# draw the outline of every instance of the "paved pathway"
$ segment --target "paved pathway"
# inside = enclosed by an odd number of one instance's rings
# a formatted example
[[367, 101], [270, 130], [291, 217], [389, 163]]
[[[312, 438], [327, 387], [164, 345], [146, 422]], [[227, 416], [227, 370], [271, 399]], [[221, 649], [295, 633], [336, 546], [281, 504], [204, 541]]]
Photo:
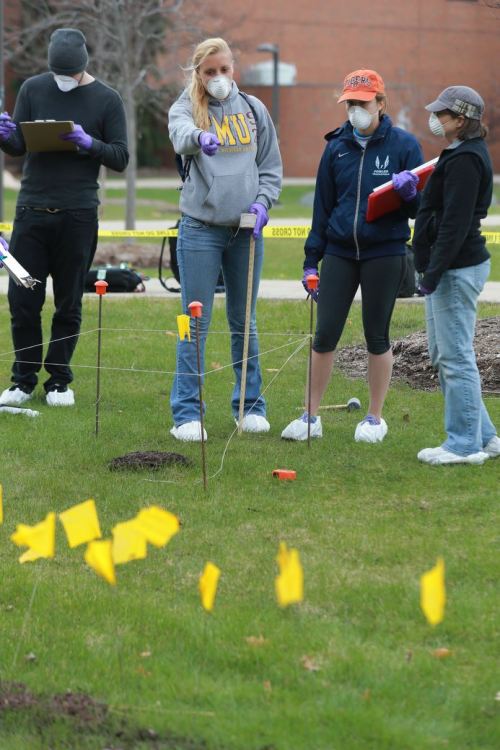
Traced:
[[[259, 298], [264, 299], [291, 300], [304, 300], [306, 295], [299, 280], [272, 280], [264, 279], [260, 281]], [[179, 294], [165, 291], [156, 277], [145, 282], [146, 292], [139, 296], [162, 297], [173, 299], [179, 299]], [[487, 282], [479, 300], [484, 302], [500, 303], [500, 282]], [[8, 282], [7, 273], [3, 269], [0, 273], [0, 294], [6, 294]], [[130, 298], [132, 294], [111, 294], [106, 298], [111, 299]], [[416, 297], [401, 301], [411, 303], [421, 303], [423, 298]], [[50, 279], [47, 286], [47, 295], [53, 295]], [[355, 298], [360, 299], [359, 291]], [[222, 297], [225, 295], [216, 295]]]

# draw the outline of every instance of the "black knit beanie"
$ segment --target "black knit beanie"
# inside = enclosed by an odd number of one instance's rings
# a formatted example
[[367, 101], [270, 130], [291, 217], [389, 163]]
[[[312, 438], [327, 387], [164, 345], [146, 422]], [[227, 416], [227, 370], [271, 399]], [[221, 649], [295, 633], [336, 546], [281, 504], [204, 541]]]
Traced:
[[67, 28], [62, 28], [54, 31], [51, 36], [48, 51], [48, 61], [49, 69], [54, 73], [58, 75], [65, 75], [70, 76], [82, 72], [86, 69], [88, 62], [88, 55], [85, 43], [86, 39], [82, 32], [77, 29]]

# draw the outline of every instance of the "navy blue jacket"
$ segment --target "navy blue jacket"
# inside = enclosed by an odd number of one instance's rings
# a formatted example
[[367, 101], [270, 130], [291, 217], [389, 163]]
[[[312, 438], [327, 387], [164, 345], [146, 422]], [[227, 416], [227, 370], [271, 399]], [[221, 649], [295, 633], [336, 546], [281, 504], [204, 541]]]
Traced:
[[418, 166], [424, 162], [420, 145], [414, 136], [399, 128], [393, 126], [389, 117], [385, 114], [367, 146], [364, 150], [355, 139], [352, 126], [348, 121], [331, 133], [326, 135], [327, 144], [318, 169], [311, 231], [305, 244], [305, 259], [304, 268], [317, 267], [325, 253], [360, 260], [390, 255], [403, 255], [410, 235], [408, 219], [416, 215], [420, 200], [420, 194], [412, 201], [402, 204], [401, 208], [370, 223], [365, 219], [369, 194], [375, 187], [391, 180], [392, 174]]
[[482, 137], [463, 141], [457, 148], [443, 150], [434, 171], [429, 179], [423, 192], [421, 203], [415, 223], [413, 243], [416, 269], [424, 274], [420, 284], [431, 292], [436, 289], [443, 273], [449, 269], [468, 267], [482, 263], [490, 257], [484, 238], [481, 234], [481, 220], [486, 216], [492, 199], [493, 181], [493, 169], [487, 146]]

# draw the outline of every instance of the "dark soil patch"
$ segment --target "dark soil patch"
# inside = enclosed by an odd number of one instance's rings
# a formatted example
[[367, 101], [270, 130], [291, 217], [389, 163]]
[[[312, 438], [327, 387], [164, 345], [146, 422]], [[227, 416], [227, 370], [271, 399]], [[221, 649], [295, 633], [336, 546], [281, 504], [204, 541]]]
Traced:
[[128, 453], [122, 456], [114, 458], [109, 464], [109, 468], [113, 470], [128, 469], [158, 469], [164, 466], [180, 465], [183, 466], [190, 466], [194, 463], [190, 459], [180, 454], [172, 452], [146, 451], [137, 451]]
[[[402, 380], [414, 388], [429, 391], [440, 388], [437, 373], [430, 361], [427, 349], [427, 336], [425, 331], [420, 331], [393, 342], [394, 362], [393, 376]], [[483, 392], [490, 395], [500, 395], [500, 317], [484, 318], [477, 322], [474, 343], [478, 366], [481, 377]], [[335, 359], [343, 373], [352, 378], [367, 377], [367, 355], [365, 346], [351, 346], [339, 350]]]
[[[51, 748], [53, 742], [58, 742], [57, 747], [69, 747], [74, 750], [81, 746], [89, 747], [84, 740], [92, 738], [92, 747], [104, 750], [135, 750], [139, 747], [151, 750], [207, 750], [205, 741], [180, 736], [170, 733], [160, 733], [151, 728], [139, 728], [131, 726], [125, 719], [115, 718], [113, 709], [83, 693], [68, 692], [51, 696], [40, 696], [32, 693], [24, 684], [0, 681], [0, 723], [3, 737], [7, 736], [9, 723], [15, 730], [23, 721], [38, 739], [43, 738]], [[62, 739], [61, 722], [65, 722], [71, 741], [70, 746]], [[16, 717], [13, 723], [7, 720]]]

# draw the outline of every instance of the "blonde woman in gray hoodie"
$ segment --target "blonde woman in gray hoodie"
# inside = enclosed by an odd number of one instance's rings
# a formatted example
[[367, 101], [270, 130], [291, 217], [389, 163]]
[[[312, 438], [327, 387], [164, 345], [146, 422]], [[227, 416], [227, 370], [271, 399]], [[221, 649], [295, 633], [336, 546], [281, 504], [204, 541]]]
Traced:
[[[181, 216], [177, 248], [181, 285], [183, 311], [188, 313], [187, 305], [195, 299], [203, 303], [203, 316], [200, 320], [201, 368], [203, 373], [205, 347], [219, 272], [222, 267], [226, 291], [226, 310], [231, 336], [231, 354], [236, 381], [231, 400], [232, 415], [237, 419], [239, 406], [250, 238], [251, 230], [238, 229], [241, 212], [256, 213], [255, 238], [255, 258], [243, 432], [268, 432], [270, 425], [266, 418], [266, 404], [262, 394], [255, 309], [263, 256], [262, 228], [268, 223], [268, 212], [281, 193], [282, 164], [274, 126], [266, 108], [259, 99], [241, 93], [233, 79], [234, 63], [230, 48], [222, 38], [206, 39], [197, 46], [193, 54], [189, 84], [169, 111], [169, 136], [176, 153], [182, 156], [185, 175], [180, 201]], [[181, 441], [201, 441], [196, 348], [185, 339], [177, 344], [176, 373], [170, 399], [174, 422], [171, 434]]]

